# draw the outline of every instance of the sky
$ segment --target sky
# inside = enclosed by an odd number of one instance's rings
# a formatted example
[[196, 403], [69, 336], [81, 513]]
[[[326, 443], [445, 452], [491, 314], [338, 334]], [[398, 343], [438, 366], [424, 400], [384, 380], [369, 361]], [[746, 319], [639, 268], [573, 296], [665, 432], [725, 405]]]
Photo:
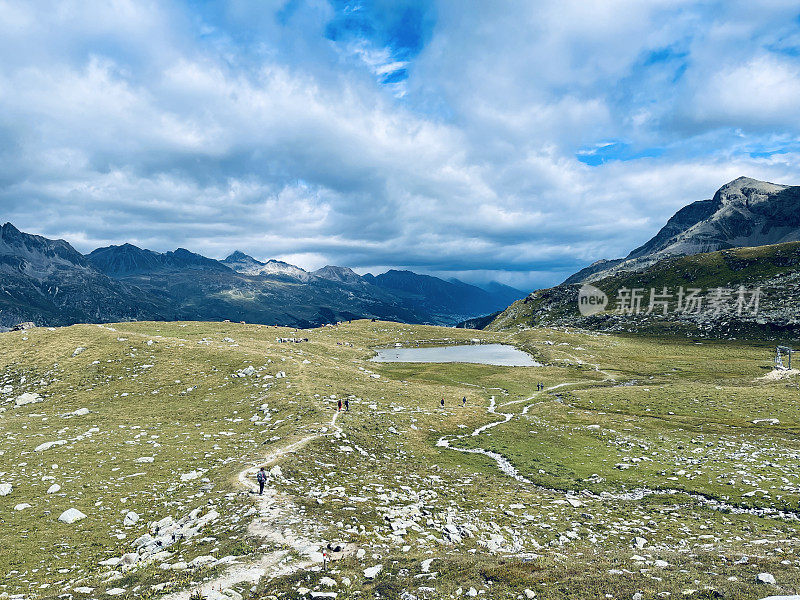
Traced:
[[527, 290], [553, 285], [594, 260], [622, 256], [651, 237], [675, 211], [742, 175], [784, 184], [800, 185], [800, 7], [795, 1], [583, 0], [428, 0], [246, 0], [178, 2], [141, 0], [0, 0], [0, 218], [27, 232], [68, 240], [80, 251], [127, 242], [162, 252], [180, 247], [221, 259], [237, 248], [260, 259], [278, 258], [311, 270], [332, 263], [375, 273], [394, 267], [479, 283], [495, 280]]

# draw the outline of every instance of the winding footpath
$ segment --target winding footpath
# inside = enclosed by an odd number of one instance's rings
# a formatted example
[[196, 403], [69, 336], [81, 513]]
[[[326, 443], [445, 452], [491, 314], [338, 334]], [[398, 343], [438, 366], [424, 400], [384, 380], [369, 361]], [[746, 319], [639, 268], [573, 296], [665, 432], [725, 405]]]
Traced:
[[[536, 488], [544, 492], [556, 495], [564, 495], [573, 506], [578, 506], [585, 500], [606, 501], [639, 501], [648, 496], [657, 495], [687, 497], [710, 509], [735, 514], [745, 514], [765, 518], [777, 518], [790, 521], [800, 521], [800, 511], [785, 511], [772, 508], [750, 508], [734, 505], [699, 493], [670, 488], [655, 489], [647, 488], [638, 488], [628, 492], [614, 493], [604, 491], [599, 494], [594, 494], [585, 490], [579, 493], [571, 490], [567, 491], [543, 486], [535, 483], [522, 475], [509, 459], [496, 452], [479, 447], [471, 448], [461, 448], [450, 445], [453, 441], [470, 437], [475, 437], [492, 428], [509, 422], [516, 414], [499, 412], [493, 395], [486, 410], [490, 414], [504, 418], [478, 427], [470, 433], [453, 436], [443, 436], [438, 439], [436, 446], [468, 454], [478, 454], [491, 458], [502, 472], [519, 482]], [[569, 382], [548, 387], [526, 399], [507, 402], [501, 406], [506, 406], [529, 401], [544, 393], [569, 385], [577, 385], [584, 382]], [[537, 402], [524, 407], [521, 415], [527, 415], [528, 409], [542, 402]], [[594, 365], [597, 371], [604, 373], [607, 380], [614, 380], [609, 374]]]
[[[228, 599], [232, 597], [223, 592], [238, 585], [256, 585], [263, 577], [273, 578], [286, 575], [321, 562], [322, 558], [318, 551], [320, 543], [296, 535], [285, 525], [298, 517], [292, 498], [271, 485], [265, 488], [263, 495], [256, 495], [256, 506], [259, 515], [248, 527], [248, 534], [275, 545], [280, 549], [255, 557], [243, 557], [243, 562], [233, 563], [221, 573], [203, 583], [190, 588], [174, 592], [164, 596], [164, 600], [188, 600], [199, 593], [202, 597], [214, 600]], [[328, 426], [317, 433], [306, 436], [274, 451], [264, 458], [242, 470], [237, 477], [239, 485], [253, 494], [257, 494], [259, 488], [253, 479], [261, 467], [273, 466], [288, 454], [295, 452], [314, 440], [341, 433], [341, 429], [335, 424], [340, 412], [336, 411]], [[292, 551], [306, 558], [294, 561], [290, 555]]]

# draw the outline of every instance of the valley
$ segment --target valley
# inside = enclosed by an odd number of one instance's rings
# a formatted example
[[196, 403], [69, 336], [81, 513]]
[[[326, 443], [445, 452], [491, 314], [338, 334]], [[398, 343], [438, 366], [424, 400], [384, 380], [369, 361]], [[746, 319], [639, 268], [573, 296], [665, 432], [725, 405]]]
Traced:
[[[772, 349], [767, 342], [703, 341], [612, 335], [560, 328], [477, 331], [362, 320], [303, 331], [266, 326], [200, 322], [147, 322], [32, 329], [2, 334], [0, 453], [0, 547], [0, 595], [5, 598], [190, 597], [197, 589], [207, 598], [384, 597], [611, 598], [710, 597], [754, 599], [797, 592], [800, 584], [797, 538], [800, 481], [795, 378], [770, 378]], [[514, 367], [457, 363], [378, 363], [371, 361], [377, 348], [469, 344], [474, 342], [510, 344], [529, 353], [541, 367]], [[253, 495], [254, 471], [263, 464], [269, 473], [265, 496]], [[323, 569], [323, 553], [329, 543], [343, 550]], [[86, 516], [69, 524], [58, 519], [72, 508]], [[308, 342], [280, 343], [279, 338], [308, 338]], [[337, 401], [346, 399], [350, 410], [337, 412]]]

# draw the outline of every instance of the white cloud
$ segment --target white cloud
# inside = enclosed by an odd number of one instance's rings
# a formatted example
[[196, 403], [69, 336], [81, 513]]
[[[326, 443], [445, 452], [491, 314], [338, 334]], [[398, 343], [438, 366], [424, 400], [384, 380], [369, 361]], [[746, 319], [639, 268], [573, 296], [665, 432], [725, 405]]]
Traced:
[[[311, 269], [335, 262], [363, 269], [381, 265], [533, 286], [552, 282], [596, 258], [620, 256], [652, 235], [675, 210], [743, 174], [785, 183], [800, 183], [800, 168], [792, 152], [754, 159], [746, 149], [755, 143], [790, 144], [796, 141], [800, 65], [787, 48], [798, 35], [784, 25], [791, 6], [776, 1], [754, 13], [745, 3], [730, 3], [712, 13], [704, 3], [661, 1], [486, 3], [441, 2], [430, 41], [416, 58], [397, 60], [388, 49], [350, 41], [341, 49], [322, 35], [333, 9], [322, 1], [307, 4], [280, 23], [274, 13], [285, 5], [237, 2], [215, 23], [177, 4], [73, 2], [0, 2], [0, 90], [0, 205], [6, 218], [26, 230], [71, 239], [81, 249], [128, 241], [163, 251], [180, 245], [220, 258], [237, 247], [260, 258], [281, 257]], [[592, 168], [576, 160], [582, 148], [610, 151], [616, 139], [663, 148], [660, 158], [627, 159]], [[380, 75], [406, 67], [410, 78], [399, 88], [380, 85]]]

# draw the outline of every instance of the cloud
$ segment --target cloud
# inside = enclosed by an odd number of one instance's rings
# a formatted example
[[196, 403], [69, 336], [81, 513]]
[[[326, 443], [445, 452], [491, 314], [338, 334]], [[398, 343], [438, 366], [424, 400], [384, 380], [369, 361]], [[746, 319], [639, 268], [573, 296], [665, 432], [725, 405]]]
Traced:
[[6, 218], [27, 231], [69, 239], [81, 250], [127, 241], [162, 251], [179, 246], [221, 258], [237, 247], [259, 258], [282, 258], [310, 268], [342, 263], [364, 272], [378, 265], [482, 281], [494, 279], [528, 288], [555, 283], [592, 260], [623, 255], [646, 240], [682, 205], [711, 195], [720, 185], [743, 174], [784, 183], [800, 183], [797, 97], [800, 90], [800, 27], [791, 3], [773, 1], [756, 11], [744, 2], [654, 1], [465, 3], [461, 1], [361, 3], [317, 0], [245, 1], [214, 5], [136, 2], [0, 2], [0, 206]]

